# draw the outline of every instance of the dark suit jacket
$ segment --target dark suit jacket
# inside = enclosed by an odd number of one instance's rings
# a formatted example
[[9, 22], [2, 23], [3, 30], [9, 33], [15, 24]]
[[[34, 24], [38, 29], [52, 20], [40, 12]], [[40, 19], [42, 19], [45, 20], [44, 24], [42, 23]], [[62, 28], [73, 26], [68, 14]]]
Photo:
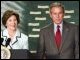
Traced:
[[40, 36], [39, 39], [40, 37], [39, 41], [38, 45], [39, 43], [37, 53], [37, 57], [42, 59], [44, 56], [48, 59], [78, 59], [79, 57], [79, 27], [77, 26], [63, 21], [63, 25], [62, 36], [62, 42], [60, 48], [61, 49], [57, 49], [57, 48], [54, 37], [54, 28], [52, 27], [54, 27], [52, 23], [49, 25], [45, 27], [40, 30]]

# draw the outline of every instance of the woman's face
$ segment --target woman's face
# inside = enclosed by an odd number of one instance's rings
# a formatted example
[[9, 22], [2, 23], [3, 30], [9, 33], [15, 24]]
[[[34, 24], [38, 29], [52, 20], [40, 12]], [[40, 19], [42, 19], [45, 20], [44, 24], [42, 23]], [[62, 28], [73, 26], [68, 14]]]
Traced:
[[9, 17], [6, 23], [7, 29], [14, 30], [18, 29], [17, 28], [17, 20], [15, 15], [11, 15], [13, 16]]

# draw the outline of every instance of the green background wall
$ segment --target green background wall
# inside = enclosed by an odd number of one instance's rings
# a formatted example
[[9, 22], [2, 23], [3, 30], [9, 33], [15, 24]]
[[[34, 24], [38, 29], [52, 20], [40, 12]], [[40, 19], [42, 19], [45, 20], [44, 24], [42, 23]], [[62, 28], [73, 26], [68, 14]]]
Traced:
[[[57, 2], [55, 1], [1, 1], [1, 18], [3, 14], [6, 10], [10, 9], [11, 10], [17, 11], [15, 12], [19, 13], [21, 21], [19, 27], [22, 32], [27, 35], [28, 35], [29, 39], [29, 49], [32, 51], [36, 51], [37, 45], [37, 43], [39, 35], [40, 28], [41, 28], [50, 23], [51, 21], [51, 19], [48, 13], [45, 12], [48, 11], [49, 11], [49, 5], [53, 2]], [[57, 1], [60, 2], [64, 5], [65, 9], [65, 16], [67, 17], [63, 18], [68, 22], [73, 23], [79, 25], [79, 2], [77, 1]], [[2, 24], [1, 22], [1, 30], [5, 29]]]

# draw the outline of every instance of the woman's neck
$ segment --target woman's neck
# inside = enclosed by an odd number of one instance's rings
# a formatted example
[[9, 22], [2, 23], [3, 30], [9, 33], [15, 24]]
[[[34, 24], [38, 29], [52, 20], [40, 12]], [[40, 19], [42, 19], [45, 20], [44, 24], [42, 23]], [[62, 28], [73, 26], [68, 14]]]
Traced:
[[13, 38], [16, 32], [16, 30], [6, 29], [8, 30], [9, 38]]

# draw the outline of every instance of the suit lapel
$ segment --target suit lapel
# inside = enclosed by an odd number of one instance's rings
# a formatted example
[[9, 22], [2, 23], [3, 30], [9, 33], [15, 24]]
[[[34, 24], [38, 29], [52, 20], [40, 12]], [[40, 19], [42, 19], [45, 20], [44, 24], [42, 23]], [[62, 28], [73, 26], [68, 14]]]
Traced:
[[68, 37], [69, 29], [66, 23], [64, 22], [63, 21], [63, 25], [62, 36], [62, 42], [59, 50], [60, 52], [63, 47], [66, 40], [67, 35]]
[[57, 53], [58, 51], [55, 41], [54, 29], [54, 27], [52, 23], [49, 28], [49, 32], [50, 42], [53, 50], [54, 48]]
[[21, 38], [21, 34], [19, 30], [17, 30], [15, 36], [14, 40], [12, 44], [13, 46], [17, 41], [18, 43], [18, 38]]

